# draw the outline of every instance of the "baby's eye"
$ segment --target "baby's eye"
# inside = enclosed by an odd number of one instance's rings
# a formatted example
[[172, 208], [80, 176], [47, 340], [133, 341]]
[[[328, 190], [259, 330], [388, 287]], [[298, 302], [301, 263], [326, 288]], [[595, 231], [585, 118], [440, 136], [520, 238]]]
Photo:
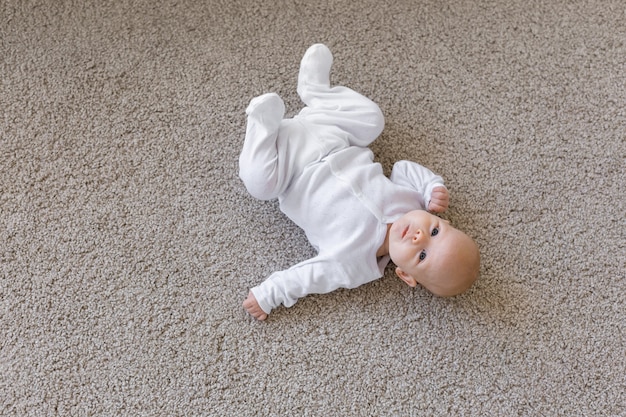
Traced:
[[431, 236], [436, 236], [439, 232], [439, 228], [434, 228], [431, 233]]
[[419, 257], [419, 261], [421, 262], [422, 260], [423, 262], [426, 257], [426, 251], [424, 250], [420, 252]]

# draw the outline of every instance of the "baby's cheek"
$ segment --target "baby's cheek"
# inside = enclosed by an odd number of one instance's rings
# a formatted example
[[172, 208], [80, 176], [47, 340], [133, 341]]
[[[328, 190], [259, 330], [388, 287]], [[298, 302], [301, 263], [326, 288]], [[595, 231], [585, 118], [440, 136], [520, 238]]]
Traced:
[[392, 259], [396, 265], [402, 268], [406, 267], [407, 263], [407, 257], [406, 253], [397, 250], [393, 252], [390, 249], [390, 254]]

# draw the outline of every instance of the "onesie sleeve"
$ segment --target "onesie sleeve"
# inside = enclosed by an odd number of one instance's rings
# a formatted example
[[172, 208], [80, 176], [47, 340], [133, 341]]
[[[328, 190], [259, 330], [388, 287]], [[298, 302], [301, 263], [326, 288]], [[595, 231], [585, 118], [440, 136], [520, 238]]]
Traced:
[[332, 260], [322, 259], [319, 256], [298, 264], [286, 270], [273, 273], [261, 284], [251, 289], [262, 310], [268, 314], [275, 308], [282, 304], [286, 307], [290, 307], [296, 303], [298, 299], [310, 294], [319, 294], [328, 293], [339, 288], [354, 288], [363, 282], [351, 282], [349, 276], [340, 263]]
[[433, 189], [439, 186], [445, 186], [443, 178], [435, 174], [427, 168], [414, 162], [403, 160], [395, 163], [390, 176], [391, 181], [396, 184], [412, 188], [422, 195], [427, 207], [430, 201]]

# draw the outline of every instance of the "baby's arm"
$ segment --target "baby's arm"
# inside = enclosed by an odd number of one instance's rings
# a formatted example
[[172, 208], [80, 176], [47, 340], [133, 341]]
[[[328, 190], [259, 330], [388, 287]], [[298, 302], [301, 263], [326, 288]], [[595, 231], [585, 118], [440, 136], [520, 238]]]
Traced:
[[258, 320], [265, 320], [273, 309], [282, 304], [286, 307], [290, 307], [296, 303], [298, 299], [310, 294], [321, 294], [330, 292], [340, 288], [351, 288], [362, 284], [352, 282], [340, 263], [333, 260], [323, 259], [319, 256], [296, 265], [286, 270], [273, 273], [261, 284], [251, 289], [249, 295], [243, 303], [244, 309]]
[[394, 165], [390, 178], [394, 183], [412, 188], [419, 192], [423, 196], [427, 210], [438, 213], [444, 212], [448, 208], [449, 200], [449, 194], [444, 184], [443, 178], [435, 174], [427, 168], [414, 162], [408, 161], [397, 161]]

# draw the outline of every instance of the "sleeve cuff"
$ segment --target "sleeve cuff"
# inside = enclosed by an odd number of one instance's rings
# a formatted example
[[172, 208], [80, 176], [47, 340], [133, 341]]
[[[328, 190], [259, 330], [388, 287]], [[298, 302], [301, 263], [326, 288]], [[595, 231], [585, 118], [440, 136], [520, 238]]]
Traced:
[[270, 314], [272, 310], [272, 307], [268, 304], [266, 300], [263, 296], [263, 292], [259, 286], [258, 286], [251, 289], [250, 290], [256, 299], [259, 306], [266, 314]]

